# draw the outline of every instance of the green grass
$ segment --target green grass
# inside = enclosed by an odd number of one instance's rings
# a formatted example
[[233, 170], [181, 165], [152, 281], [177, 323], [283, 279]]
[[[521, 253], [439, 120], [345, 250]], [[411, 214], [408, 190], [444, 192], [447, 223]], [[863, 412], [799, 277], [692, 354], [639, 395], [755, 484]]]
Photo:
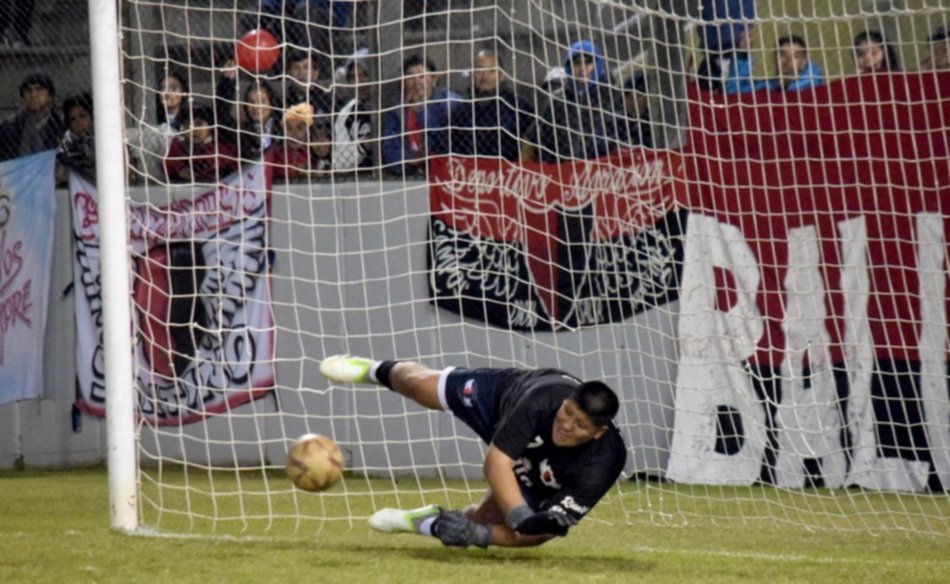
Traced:
[[[396, 495], [390, 482], [351, 479], [324, 495], [293, 493], [279, 476], [229, 472], [187, 477], [190, 489], [158, 488], [147, 477], [143, 483], [143, 514], [150, 525], [160, 520], [162, 531], [188, 531], [184, 536], [128, 536], [109, 530], [106, 473], [102, 470], [0, 472], [0, 582], [294, 582], [528, 582], [535, 579], [547, 582], [736, 582], [939, 582], [948, 580], [950, 539], [950, 500], [945, 496], [910, 496], [820, 491], [787, 492], [765, 487], [735, 489], [644, 484], [624, 484], [622, 495], [612, 494], [567, 538], [530, 550], [452, 550], [427, 537], [375, 534], [360, 518], [353, 521], [318, 521], [316, 515], [365, 517], [378, 505], [421, 503], [422, 495]], [[470, 498], [463, 483], [423, 483], [432, 502], [464, 505]], [[926, 530], [927, 537], [896, 530], [868, 531], [867, 526], [892, 525]], [[188, 509], [200, 518], [192, 521], [177, 513], [157, 514], [153, 505], [160, 500], [166, 509]], [[164, 482], [184, 484], [182, 471], [165, 472]], [[794, 525], [801, 521], [820, 528], [809, 531]], [[235, 521], [239, 513], [255, 519]]]

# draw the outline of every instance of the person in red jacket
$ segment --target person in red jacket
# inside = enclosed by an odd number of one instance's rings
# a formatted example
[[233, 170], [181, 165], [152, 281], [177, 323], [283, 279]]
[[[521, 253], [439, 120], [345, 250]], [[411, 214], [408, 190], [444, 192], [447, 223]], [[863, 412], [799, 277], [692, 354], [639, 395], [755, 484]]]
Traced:
[[234, 146], [227, 142], [218, 139], [214, 124], [214, 112], [210, 107], [197, 104], [185, 111], [182, 133], [173, 139], [165, 160], [165, 169], [168, 180], [172, 182], [216, 182], [237, 170], [237, 154]]

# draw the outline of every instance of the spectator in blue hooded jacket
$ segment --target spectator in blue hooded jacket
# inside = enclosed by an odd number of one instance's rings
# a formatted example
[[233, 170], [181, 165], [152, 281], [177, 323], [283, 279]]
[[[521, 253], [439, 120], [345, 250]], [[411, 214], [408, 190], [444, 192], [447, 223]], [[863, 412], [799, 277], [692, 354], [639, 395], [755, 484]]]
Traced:
[[774, 89], [781, 89], [785, 91], [800, 91], [824, 85], [824, 76], [818, 65], [808, 58], [808, 52], [806, 42], [801, 37], [794, 35], [778, 38], [776, 58], [777, 62], [778, 78], [774, 80], [770, 86]]
[[387, 110], [382, 116], [382, 149], [384, 170], [391, 175], [408, 177], [425, 174], [427, 156], [446, 153], [448, 149], [448, 124], [458, 95], [438, 85], [439, 76], [432, 61], [413, 54], [403, 64], [403, 104], [399, 107]]
[[620, 89], [613, 85], [601, 50], [590, 39], [574, 42], [567, 55], [564, 64], [566, 76], [563, 88], [548, 96], [548, 103], [538, 120], [536, 129], [533, 133], [539, 141], [539, 158], [544, 161], [558, 161], [568, 159], [593, 159], [609, 154], [626, 141], [626, 127], [623, 111], [623, 97]]

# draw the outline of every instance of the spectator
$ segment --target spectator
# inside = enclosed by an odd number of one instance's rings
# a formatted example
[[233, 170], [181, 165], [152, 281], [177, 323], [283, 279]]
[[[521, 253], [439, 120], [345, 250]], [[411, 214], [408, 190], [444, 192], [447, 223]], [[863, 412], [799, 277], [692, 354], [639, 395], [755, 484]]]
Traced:
[[550, 96], [546, 108], [536, 122], [537, 126], [532, 132], [539, 138], [539, 158], [544, 161], [559, 161], [565, 159], [592, 159], [609, 154], [622, 142], [626, 140], [625, 125], [621, 116], [622, 108], [622, 94], [612, 84], [602, 52], [592, 41], [584, 40], [573, 43], [566, 57], [564, 67], [568, 77], [562, 90]]
[[546, 74], [544, 79], [539, 87], [540, 90], [548, 94], [553, 94], [563, 90], [568, 76], [565, 68], [561, 66], [557, 66], [550, 69]]
[[923, 59], [920, 64], [920, 69], [924, 71], [939, 71], [950, 70], [950, 28], [941, 26], [935, 29], [929, 40], [930, 46], [930, 54]]
[[629, 144], [634, 145], [641, 145], [649, 148], [653, 147], [651, 122], [649, 112], [649, 98], [646, 87], [646, 75], [641, 71], [634, 71], [624, 85], [624, 107], [626, 119], [626, 133]]
[[35, 6], [35, 0], [0, 0], [0, 46], [15, 48], [23, 48], [33, 45], [29, 36], [32, 25]]
[[313, 106], [316, 114], [331, 114], [333, 110], [333, 102], [330, 92], [322, 88], [318, 83], [321, 75], [321, 71], [314, 51], [294, 51], [287, 56], [287, 72], [289, 76], [285, 98], [285, 104], [296, 104], [306, 102]]
[[753, 63], [750, 51], [755, 37], [755, 26], [742, 23], [734, 23], [717, 29], [719, 33], [714, 36], [708, 34], [704, 41], [707, 56], [701, 64], [697, 74], [700, 87], [712, 91], [722, 91], [729, 95], [748, 93], [765, 88], [769, 85], [764, 81], [753, 81]]
[[237, 153], [230, 143], [219, 140], [215, 129], [213, 108], [203, 105], [193, 105], [189, 110], [181, 111], [182, 133], [173, 139], [164, 163], [167, 179], [172, 182], [215, 182], [235, 171], [237, 167]]
[[439, 76], [433, 63], [416, 54], [406, 59], [403, 66], [403, 103], [400, 107], [386, 111], [383, 116], [382, 146], [384, 170], [391, 175], [408, 177], [426, 173], [426, 158], [431, 154], [445, 153], [447, 149], [447, 127], [454, 103], [459, 99], [458, 95], [438, 85]]
[[274, 161], [274, 180], [296, 181], [307, 178], [311, 173], [326, 171], [330, 166], [330, 146], [327, 130], [314, 127], [316, 118], [313, 106], [305, 101], [289, 108], [284, 115], [283, 120], [284, 134], [278, 145]]
[[825, 80], [819, 66], [808, 58], [807, 46], [803, 38], [794, 35], [779, 38], [777, 42], [777, 51], [776, 56], [777, 62], [778, 78], [773, 81], [771, 85], [772, 89], [782, 89], [786, 91], [799, 91], [823, 85]]
[[333, 128], [332, 165], [333, 170], [354, 170], [372, 166], [373, 158], [370, 145], [373, 135], [370, 76], [365, 67], [359, 59], [353, 58], [345, 65], [345, 83], [353, 87], [354, 94], [352, 98], [342, 105], [335, 117]]
[[472, 84], [468, 94], [453, 108], [450, 150], [456, 154], [503, 158], [513, 161], [520, 160], [521, 139], [527, 135], [532, 118], [531, 109], [527, 102], [518, 98], [508, 84], [497, 55], [492, 49], [482, 49], [475, 54]]
[[276, 100], [272, 87], [265, 81], [260, 81], [249, 85], [245, 91], [241, 105], [241, 113], [238, 129], [239, 138], [238, 143], [240, 160], [257, 160], [273, 145], [280, 133], [279, 124], [275, 108]]
[[61, 184], [67, 180], [66, 168], [76, 171], [92, 181], [96, 179], [94, 138], [94, 124], [92, 99], [90, 93], [82, 93], [68, 98], [64, 101], [62, 109], [67, 128], [57, 154], [57, 160], [61, 166], [57, 171], [57, 182]]
[[854, 38], [854, 47], [857, 69], [859, 74], [900, 71], [899, 61], [896, 52], [892, 46], [887, 43], [880, 32], [872, 30], [860, 33]]
[[170, 134], [181, 130], [181, 121], [180, 117], [188, 92], [188, 84], [183, 73], [175, 71], [168, 71], [163, 80], [160, 92], [157, 96], [157, 124], [160, 129]]
[[56, 148], [60, 145], [66, 127], [59, 110], [55, 106], [55, 87], [51, 78], [46, 73], [33, 73], [26, 76], [20, 84], [19, 91], [25, 109], [15, 114], [0, 125], [0, 160], [6, 160]]

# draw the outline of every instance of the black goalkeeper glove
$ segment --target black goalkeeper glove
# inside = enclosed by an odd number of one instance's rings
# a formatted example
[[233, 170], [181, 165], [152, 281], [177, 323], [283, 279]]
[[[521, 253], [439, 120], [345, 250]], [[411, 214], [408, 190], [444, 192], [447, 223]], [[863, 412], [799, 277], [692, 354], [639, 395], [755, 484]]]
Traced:
[[483, 548], [487, 548], [491, 540], [491, 530], [489, 526], [471, 522], [461, 511], [443, 511], [432, 525], [432, 532], [444, 545], [449, 546], [467, 547], [473, 545]]
[[550, 511], [545, 511], [534, 513], [526, 504], [509, 512], [506, 518], [506, 523], [514, 530], [524, 535], [542, 535], [565, 536], [571, 527], [578, 522], [575, 518], [565, 513]]

